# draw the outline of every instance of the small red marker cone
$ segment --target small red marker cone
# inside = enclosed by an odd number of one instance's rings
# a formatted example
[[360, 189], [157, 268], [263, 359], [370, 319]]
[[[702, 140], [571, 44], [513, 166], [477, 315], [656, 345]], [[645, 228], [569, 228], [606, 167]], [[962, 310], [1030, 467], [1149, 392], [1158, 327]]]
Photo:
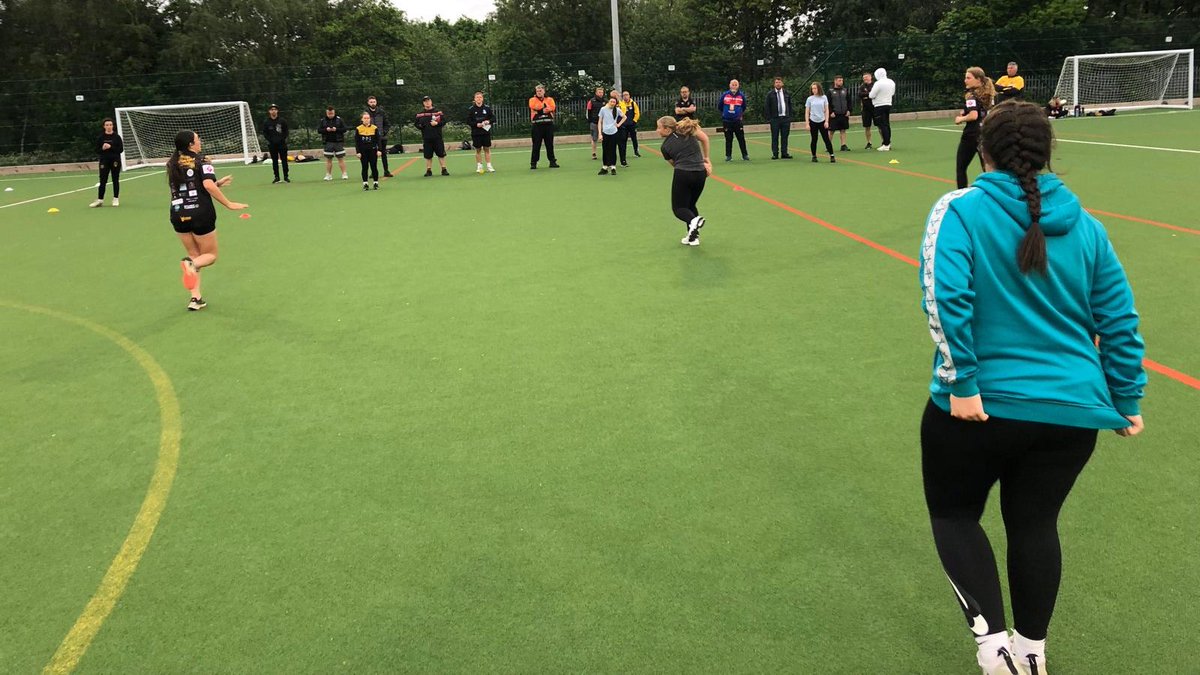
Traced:
[[239, 217], [242, 219], [248, 219], [252, 216], [248, 213], [242, 213]]

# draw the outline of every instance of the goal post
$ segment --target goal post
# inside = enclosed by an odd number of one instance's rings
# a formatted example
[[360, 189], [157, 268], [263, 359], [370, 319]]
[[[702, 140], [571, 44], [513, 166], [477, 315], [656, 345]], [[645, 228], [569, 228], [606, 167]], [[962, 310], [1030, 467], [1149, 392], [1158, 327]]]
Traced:
[[121, 166], [126, 169], [164, 165], [174, 151], [174, 138], [180, 130], [193, 130], [200, 136], [203, 152], [212, 162], [253, 162], [261, 153], [259, 141], [248, 103], [241, 101], [125, 107], [116, 108], [116, 130], [125, 143]]
[[1193, 49], [1171, 50], [1068, 56], [1064, 59], [1054, 96], [1067, 101], [1069, 105], [1081, 105], [1085, 108], [1097, 108], [1127, 110], [1150, 108], [1192, 109], [1194, 104], [1195, 59]]

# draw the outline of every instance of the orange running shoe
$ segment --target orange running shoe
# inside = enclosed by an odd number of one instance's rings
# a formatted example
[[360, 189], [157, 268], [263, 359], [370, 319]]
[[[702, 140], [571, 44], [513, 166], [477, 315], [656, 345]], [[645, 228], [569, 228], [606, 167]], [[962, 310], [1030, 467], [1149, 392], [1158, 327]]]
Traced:
[[198, 273], [190, 257], [184, 257], [181, 261], [180, 265], [182, 270], [182, 284], [188, 290], [194, 290], [198, 282]]

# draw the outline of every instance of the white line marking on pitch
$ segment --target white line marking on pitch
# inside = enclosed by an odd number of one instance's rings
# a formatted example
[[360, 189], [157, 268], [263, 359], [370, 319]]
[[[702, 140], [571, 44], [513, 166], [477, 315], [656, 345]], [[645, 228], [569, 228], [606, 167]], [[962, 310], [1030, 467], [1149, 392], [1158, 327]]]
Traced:
[[[84, 191], [95, 189], [94, 185], [73, 190], [35, 198], [10, 204], [0, 205], [0, 209], [4, 209], [62, 196]], [[165, 170], [156, 172], [145, 174], [126, 179], [126, 182], [143, 178], [165, 174]]]
[[[1158, 151], [1194, 154], [1200, 154], [1200, 150], [1196, 150], [1135, 145], [1089, 141], [1055, 138], [1056, 142], [1061, 143], [1069, 143], [1136, 149]], [[917, 129], [941, 132], [954, 133], [959, 133], [958, 129], [951, 129], [931, 127], [919, 127]]]

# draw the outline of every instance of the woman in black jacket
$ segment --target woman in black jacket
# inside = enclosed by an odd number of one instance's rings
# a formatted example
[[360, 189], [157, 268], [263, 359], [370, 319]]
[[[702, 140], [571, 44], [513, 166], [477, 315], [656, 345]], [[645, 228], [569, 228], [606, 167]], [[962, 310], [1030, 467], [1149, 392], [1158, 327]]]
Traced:
[[112, 206], [119, 206], [119, 178], [121, 167], [121, 156], [123, 152], [123, 142], [121, 136], [116, 133], [114, 120], [107, 118], [103, 120], [103, 131], [97, 143], [97, 148], [99, 159], [99, 177], [98, 198], [89, 205], [93, 208], [102, 206], [110, 173], [112, 178], [113, 192]]

